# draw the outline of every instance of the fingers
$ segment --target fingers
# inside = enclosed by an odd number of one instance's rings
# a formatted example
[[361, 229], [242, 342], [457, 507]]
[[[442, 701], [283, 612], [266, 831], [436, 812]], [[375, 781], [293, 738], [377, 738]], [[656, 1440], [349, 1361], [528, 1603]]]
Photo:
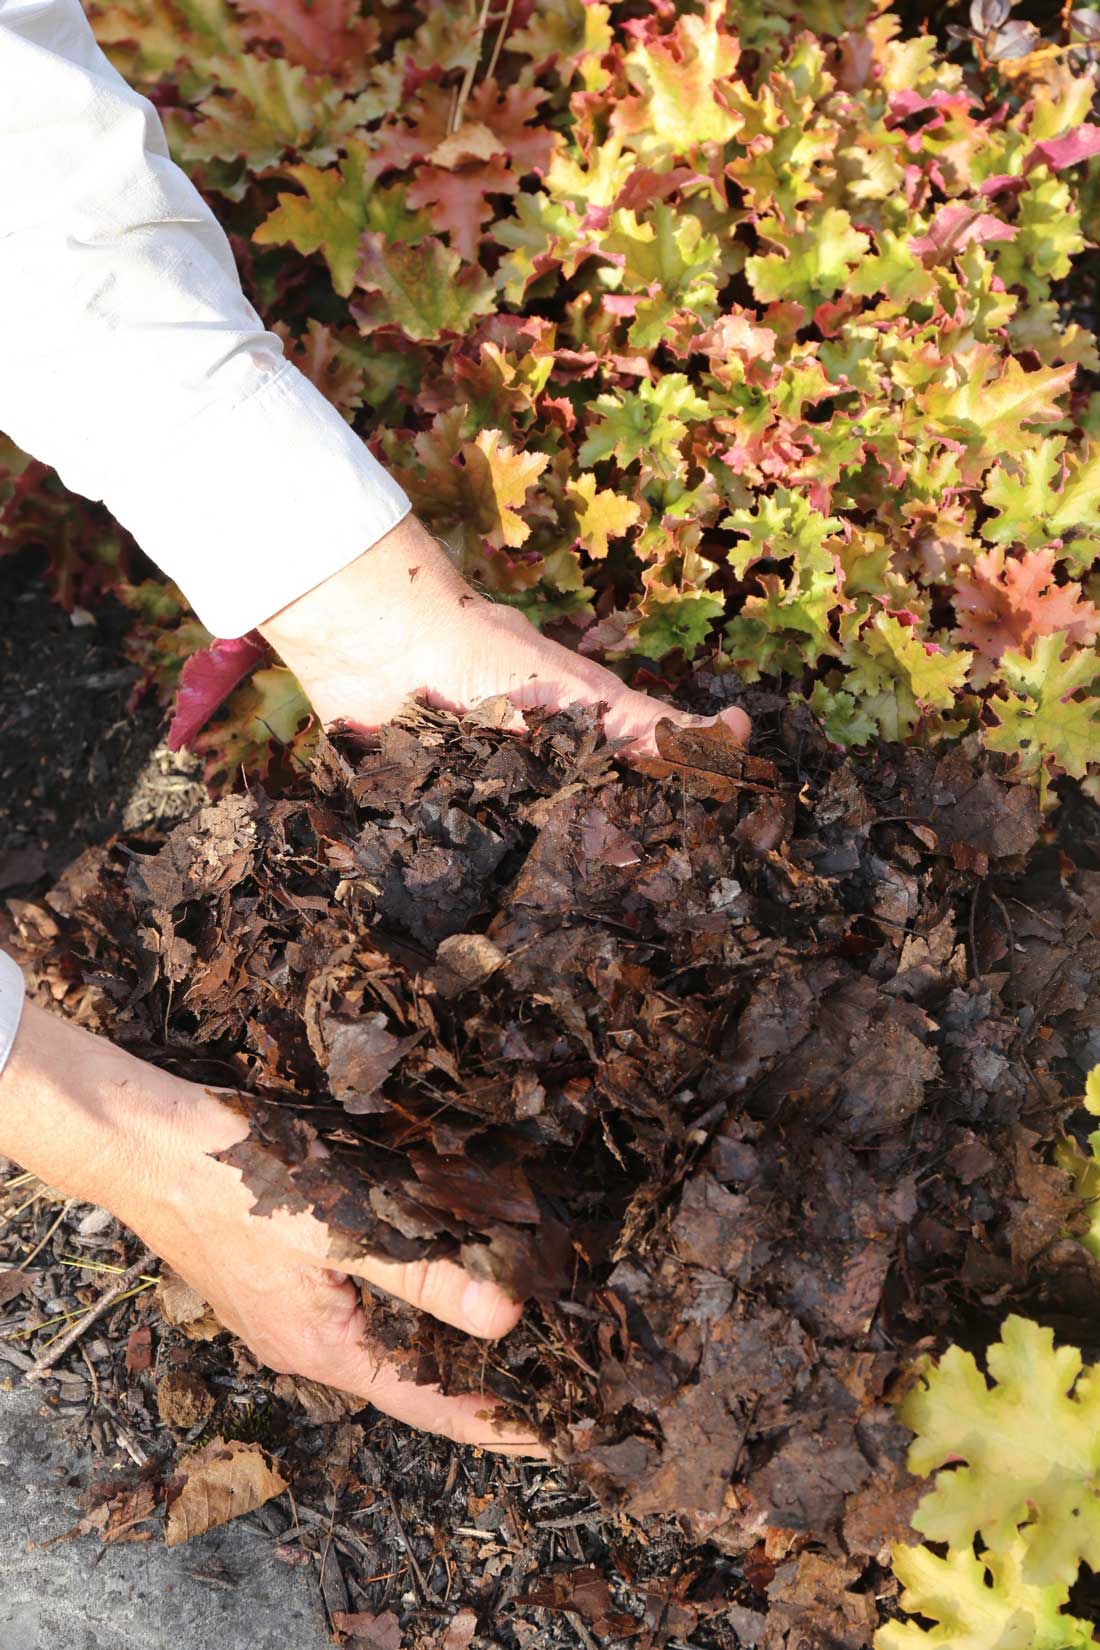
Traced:
[[458, 1264], [448, 1260], [399, 1263], [365, 1258], [343, 1263], [347, 1270], [402, 1300], [463, 1331], [482, 1337], [495, 1338], [505, 1334], [515, 1326], [522, 1314], [522, 1303], [515, 1301], [498, 1285], [487, 1280], [475, 1280]]
[[298, 1350], [295, 1372], [359, 1397], [390, 1416], [413, 1427], [445, 1436], [459, 1443], [477, 1445], [499, 1453], [537, 1459], [549, 1459], [548, 1451], [528, 1429], [499, 1421], [496, 1400], [479, 1394], [445, 1396], [436, 1385], [421, 1385], [403, 1378], [392, 1366], [372, 1355], [368, 1345], [366, 1320], [353, 1285], [343, 1285], [328, 1297], [315, 1320], [317, 1335], [313, 1347], [304, 1342]]
[[736, 707], [728, 707], [718, 718], [694, 715], [671, 708], [641, 693], [627, 691], [613, 703], [605, 720], [605, 729], [609, 737], [630, 739], [630, 743], [622, 752], [627, 758], [655, 757], [659, 754], [654, 731], [658, 722], [666, 718], [679, 726], [702, 726], [718, 720], [725, 722], [740, 743], [747, 744], [751, 731], [751, 723], [746, 713]]

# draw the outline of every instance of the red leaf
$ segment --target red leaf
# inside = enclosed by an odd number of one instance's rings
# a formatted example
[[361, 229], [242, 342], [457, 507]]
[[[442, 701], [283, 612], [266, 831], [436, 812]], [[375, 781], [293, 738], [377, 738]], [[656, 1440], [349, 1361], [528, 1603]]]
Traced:
[[1056, 171], [1100, 154], [1100, 125], [1084, 124], [1061, 137], [1036, 144], [1027, 157], [1024, 168], [1025, 172], [1037, 165], [1044, 164]]
[[267, 650], [261, 639], [254, 632], [242, 637], [215, 641], [207, 648], [192, 655], [184, 665], [174, 714], [167, 740], [170, 749], [174, 751], [190, 744], [231, 692], [266, 656]]
[[360, 17], [357, 0], [246, 0], [244, 34], [249, 43], [277, 40], [281, 43], [287, 60], [316, 72], [346, 73], [354, 70], [365, 74], [370, 57], [378, 43], [380, 31], [377, 19]]
[[496, 158], [490, 161], [452, 170], [431, 166], [422, 166], [405, 194], [409, 207], [428, 209], [434, 229], [440, 233], [450, 233], [453, 245], [467, 262], [477, 262], [482, 226], [494, 216], [495, 209], [486, 198], [490, 194], [515, 193], [519, 187], [519, 179], [502, 159]]
[[984, 686], [991, 676], [991, 669], [1007, 648], [1029, 648], [1039, 637], [1063, 631], [1079, 646], [1089, 645], [1100, 631], [1100, 612], [1082, 595], [1080, 583], [1056, 584], [1054, 576], [1056, 555], [1052, 548], [1026, 552], [1017, 559], [1008, 559], [1000, 546], [978, 556], [972, 568], [961, 573], [953, 597], [958, 623], [955, 637], [979, 654], [970, 676], [975, 685]]
[[939, 211], [932, 220], [925, 235], [909, 240], [910, 249], [919, 256], [933, 255], [938, 258], [951, 256], [973, 242], [1005, 241], [1014, 239], [1017, 232], [1015, 228], [994, 216], [962, 203], [952, 203]]
[[141, 1374], [152, 1366], [151, 1329], [146, 1326], [132, 1330], [128, 1339], [125, 1357], [125, 1366], [129, 1374]]

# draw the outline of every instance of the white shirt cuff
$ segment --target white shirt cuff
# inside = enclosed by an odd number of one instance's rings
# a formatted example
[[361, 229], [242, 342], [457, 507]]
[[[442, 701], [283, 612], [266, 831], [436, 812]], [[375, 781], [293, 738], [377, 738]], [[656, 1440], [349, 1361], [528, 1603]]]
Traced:
[[20, 1022], [25, 993], [24, 979], [20, 969], [13, 959], [4, 952], [0, 951], [0, 1074], [2, 1074], [13, 1046]]
[[153, 417], [150, 439], [102, 468], [98, 490], [105, 503], [149, 555], [183, 589], [202, 623], [217, 637], [240, 636], [359, 557], [411, 511], [410, 500], [336, 408], [295, 364], [254, 357], [255, 384], [222, 406], [215, 400], [193, 419], [159, 430]]

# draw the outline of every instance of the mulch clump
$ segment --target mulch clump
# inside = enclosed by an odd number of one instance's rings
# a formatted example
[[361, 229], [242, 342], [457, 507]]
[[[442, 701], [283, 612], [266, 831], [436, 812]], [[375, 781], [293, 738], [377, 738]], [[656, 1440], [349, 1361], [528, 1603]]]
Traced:
[[1100, 1049], [1100, 859], [1079, 807], [1044, 823], [1034, 797], [965, 743], [943, 755], [886, 746], [865, 757], [838, 754], [796, 710], [775, 713], [765, 755], [745, 756], [722, 729], [660, 732], [661, 758], [636, 771], [617, 765], [594, 712], [530, 713], [528, 740], [499, 731], [492, 706], [465, 719], [418, 707], [368, 740], [337, 735], [288, 794], [230, 794], [163, 836], [118, 839], [80, 855], [42, 903], [12, 902], [15, 940], [50, 1000], [142, 1056], [241, 1097], [251, 1136], [226, 1154], [257, 1195], [257, 1212], [310, 1208], [329, 1224], [336, 1253], [453, 1258], [529, 1299], [521, 1325], [491, 1349], [423, 1315], [371, 1296], [374, 1333], [420, 1378], [497, 1395], [619, 1519], [676, 1521], [684, 1540], [737, 1563], [759, 1643], [869, 1644], [889, 1541], [904, 1538], [920, 1487], [904, 1473], [906, 1437], [891, 1408], [914, 1354], [956, 1341], [982, 1348], [1010, 1309], [1028, 1312], [1089, 1347], [1093, 1264], [1071, 1236], [1082, 1216], [1049, 1152]]

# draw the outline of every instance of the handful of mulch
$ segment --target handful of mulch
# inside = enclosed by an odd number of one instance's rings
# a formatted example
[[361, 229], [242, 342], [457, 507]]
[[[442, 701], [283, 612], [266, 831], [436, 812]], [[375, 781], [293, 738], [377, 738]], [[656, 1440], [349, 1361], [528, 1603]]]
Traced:
[[[848, 1558], [851, 1578], [905, 1531], [919, 1489], [904, 1473], [905, 1436], [888, 1402], [912, 1353], [954, 1339], [978, 1346], [1011, 1308], [1057, 1320], [1094, 1287], [1087, 1255], [1065, 1235], [1076, 1218], [1067, 1180], [1044, 1153], [1079, 1091], [1100, 1029], [1100, 872], [1074, 864], [1042, 826], [1033, 791], [1007, 783], [966, 746], [941, 757], [895, 748], [844, 758], [789, 711], [767, 760], [741, 752], [725, 728], [659, 731], [660, 760], [621, 769], [594, 713], [529, 714], [529, 740], [500, 732], [490, 709], [462, 719], [417, 707], [372, 738], [323, 741], [313, 770], [284, 795], [235, 794], [201, 810], [160, 843], [138, 835], [84, 853], [40, 906], [11, 902], [20, 945], [50, 1001], [143, 1056], [242, 1097], [252, 1134], [226, 1155], [255, 1193], [257, 1213], [308, 1208], [329, 1224], [335, 1255], [451, 1256], [530, 1301], [521, 1325], [492, 1348], [393, 1303], [374, 1303], [374, 1331], [421, 1378], [496, 1394], [606, 1499], [635, 1515], [676, 1513], [688, 1535], [740, 1555], [776, 1528]], [[332, 1155], [306, 1156], [319, 1137]]]

